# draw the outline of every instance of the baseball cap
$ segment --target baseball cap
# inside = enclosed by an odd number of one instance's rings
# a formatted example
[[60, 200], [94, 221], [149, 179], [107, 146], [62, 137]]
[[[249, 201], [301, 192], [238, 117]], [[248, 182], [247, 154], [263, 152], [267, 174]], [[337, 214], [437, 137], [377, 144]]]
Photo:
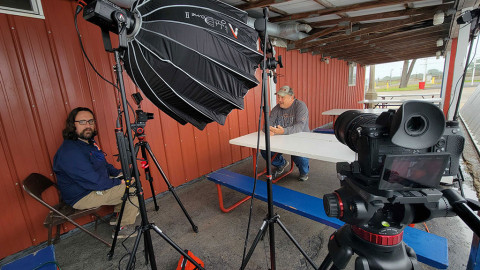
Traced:
[[293, 90], [290, 86], [284, 86], [280, 88], [276, 94], [276, 95], [283, 96], [289, 95], [292, 96], [294, 95], [294, 91]]

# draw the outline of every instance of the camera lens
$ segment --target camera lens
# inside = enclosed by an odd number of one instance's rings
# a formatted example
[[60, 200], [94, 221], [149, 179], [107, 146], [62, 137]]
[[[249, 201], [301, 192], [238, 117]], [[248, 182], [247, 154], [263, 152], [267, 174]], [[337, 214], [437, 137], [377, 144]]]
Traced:
[[357, 153], [357, 141], [360, 136], [359, 132], [359, 128], [363, 125], [375, 123], [378, 115], [367, 113], [362, 113], [359, 111], [354, 110], [350, 110], [343, 113], [339, 116], [335, 122], [334, 126], [334, 130], [337, 140], [346, 145], [351, 149]]
[[419, 136], [423, 134], [424, 134], [427, 129], [427, 121], [424, 116], [418, 115], [414, 115], [416, 116], [411, 116], [405, 123], [405, 131], [408, 135], [413, 136]]

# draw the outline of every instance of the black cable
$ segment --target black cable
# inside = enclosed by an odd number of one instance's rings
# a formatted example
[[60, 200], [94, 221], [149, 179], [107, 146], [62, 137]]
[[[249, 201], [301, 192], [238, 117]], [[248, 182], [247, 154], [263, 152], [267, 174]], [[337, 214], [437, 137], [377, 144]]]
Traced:
[[264, 96], [265, 95], [261, 94], [261, 100], [259, 114], [257, 133], [257, 137], [256, 156], [254, 167], [254, 184], [252, 192], [250, 201], [249, 216], [248, 220], [246, 236], [244, 244], [244, 248], [242, 258], [242, 266], [244, 261], [246, 253], [248, 242], [250, 228], [252, 216], [254, 197], [255, 192], [257, 183], [258, 163], [258, 162], [260, 155], [259, 143], [260, 143], [261, 126], [262, 115], [264, 100]]
[[85, 57], [92, 68], [97, 75], [102, 79], [114, 87], [119, 91], [120, 91], [117, 85], [114, 84], [110, 81], [101, 75], [94, 66], [92, 62], [90, 60], [84, 48], [80, 33], [78, 27], [77, 18], [79, 13], [83, 10], [83, 6], [79, 4], [78, 3], [74, 18], [74, 22], [82, 52]]

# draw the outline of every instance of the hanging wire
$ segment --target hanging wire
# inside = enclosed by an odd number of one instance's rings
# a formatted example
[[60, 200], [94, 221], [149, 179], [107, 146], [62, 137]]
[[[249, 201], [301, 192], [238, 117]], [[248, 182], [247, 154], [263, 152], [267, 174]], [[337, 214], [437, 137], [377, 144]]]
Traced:
[[[116, 84], [115, 84], [100, 74], [91, 61], [86, 52], [84, 48], [82, 39], [78, 26], [78, 15], [83, 9], [86, 4], [83, 0], [79, 0], [77, 6], [74, 17], [74, 21], [75, 27], [82, 52], [87, 61], [97, 75], [106, 82], [113, 86], [120, 94], [120, 90], [118, 86], [119, 84], [119, 78], [116, 78]], [[127, 100], [127, 105], [132, 111], [133, 115], [135, 115], [135, 110]]]

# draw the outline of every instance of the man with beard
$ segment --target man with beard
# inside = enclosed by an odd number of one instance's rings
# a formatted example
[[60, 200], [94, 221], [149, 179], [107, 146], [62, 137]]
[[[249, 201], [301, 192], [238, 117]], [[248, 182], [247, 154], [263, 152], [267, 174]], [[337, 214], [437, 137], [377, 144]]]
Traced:
[[[63, 136], [64, 140], [54, 157], [53, 165], [53, 169], [57, 177], [57, 183], [64, 201], [76, 209], [85, 209], [107, 205], [115, 205], [114, 212], [119, 212], [121, 208], [122, 198], [126, 189], [125, 182], [121, 178], [122, 172], [106, 161], [104, 152], [101, 151], [94, 139], [95, 135], [97, 134], [95, 126], [96, 122], [92, 111], [88, 108], [78, 107], [71, 111], [66, 121], [66, 126], [63, 132]], [[119, 231], [118, 238], [125, 238], [129, 236], [135, 236], [134, 227], [135, 220], [138, 213], [138, 200], [136, 196], [129, 196], [125, 206], [121, 223], [121, 230]], [[109, 224], [116, 225], [116, 217]]]
[[[287, 85], [280, 88], [276, 95], [278, 104], [271, 110], [270, 117], [270, 136], [294, 134], [300, 132], [310, 132], [308, 124], [309, 124], [309, 117], [308, 109], [305, 103], [295, 98], [293, 89]], [[309, 158], [291, 155], [292, 159], [299, 169], [299, 180], [304, 181], [308, 180], [309, 164]], [[272, 157], [277, 154], [271, 164], [277, 168], [274, 174], [274, 178], [276, 178], [282, 174], [289, 163], [286, 159], [284, 159], [281, 153], [271, 152]], [[266, 159], [266, 151], [262, 150], [261, 153], [264, 159]]]

